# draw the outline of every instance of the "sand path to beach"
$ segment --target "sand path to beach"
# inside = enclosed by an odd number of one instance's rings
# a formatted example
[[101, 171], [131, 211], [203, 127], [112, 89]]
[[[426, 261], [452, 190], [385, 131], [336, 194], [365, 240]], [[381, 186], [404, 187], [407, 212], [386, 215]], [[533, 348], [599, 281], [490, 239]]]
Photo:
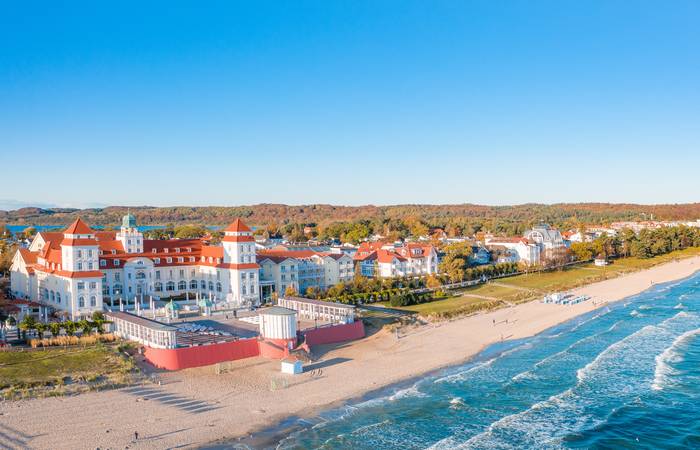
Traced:
[[[399, 338], [389, 332], [381, 332], [360, 341], [320, 350], [323, 356], [315, 365], [316, 370], [295, 377], [280, 375], [278, 362], [255, 358], [232, 363], [228, 373], [216, 375], [212, 367], [160, 374], [162, 385], [152, 384], [104, 392], [89, 393], [73, 397], [39, 399], [0, 403], [0, 448], [36, 449], [180, 448], [205, 444], [221, 438], [239, 436], [275, 423], [291, 415], [306, 415], [333, 404], [439, 368], [464, 362], [489, 344], [505, 339], [516, 339], [533, 335], [564, 321], [647, 289], [654, 284], [688, 277], [700, 268], [700, 256], [662, 265], [643, 271], [583, 287], [574, 292], [592, 296], [594, 300], [572, 306], [550, 305], [533, 302], [456, 320], [411, 328]], [[133, 442], [135, 430], [139, 433], [139, 441]]]

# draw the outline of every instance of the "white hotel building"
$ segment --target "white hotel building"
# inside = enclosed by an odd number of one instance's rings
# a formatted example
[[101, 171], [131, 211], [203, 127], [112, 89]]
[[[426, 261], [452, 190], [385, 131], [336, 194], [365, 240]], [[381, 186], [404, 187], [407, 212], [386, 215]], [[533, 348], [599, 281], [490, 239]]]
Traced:
[[11, 269], [11, 290], [15, 296], [39, 302], [74, 318], [88, 315], [103, 308], [103, 303], [115, 305], [120, 301], [128, 305], [147, 296], [168, 297], [197, 294], [224, 302], [234, 307], [256, 305], [260, 303], [259, 273], [252, 230], [238, 219], [225, 229], [221, 246], [209, 246], [196, 239], [146, 240], [136, 227], [135, 218], [131, 215], [126, 215], [119, 231], [94, 231], [79, 218], [63, 232], [39, 232], [28, 249], [20, 249], [15, 255]]

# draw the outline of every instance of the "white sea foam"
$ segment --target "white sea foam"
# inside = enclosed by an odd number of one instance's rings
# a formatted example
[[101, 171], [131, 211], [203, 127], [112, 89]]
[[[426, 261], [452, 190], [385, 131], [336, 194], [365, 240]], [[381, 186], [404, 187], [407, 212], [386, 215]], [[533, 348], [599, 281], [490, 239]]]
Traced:
[[650, 305], [646, 305], [646, 304], [644, 305], [640, 305], [638, 309], [641, 310], [647, 310], [652, 309], [652, 306]]
[[637, 310], [634, 310], [630, 312], [630, 316], [635, 317], [644, 317], [644, 315]]
[[684, 309], [685, 307], [686, 306], [682, 304], [684, 303], [677, 303], [679, 304], [675, 305], [673, 309]]
[[465, 370], [452, 374], [441, 377], [435, 380], [434, 383], [452, 383], [466, 380], [468, 375], [489, 367], [500, 358], [507, 356], [517, 351], [530, 348], [534, 345], [530, 342], [526, 343], [504, 351], [489, 360], [479, 363]]
[[670, 347], [666, 348], [661, 354], [657, 355], [655, 368], [654, 379], [651, 385], [653, 390], [661, 390], [671, 384], [672, 377], [678, 373], [671, 365], [683, 361], [683, 354], [681, 349], [694, 337], [700, 334], [700, 329], [695, 329], [685, 332], [676, 338]]
[[464, 402], [462, 398], [460, 397], [453, 397], [450, 401], [450, 408], [455, 409], [464, 406]]
[[387, 397], [387, 400], [392, 401], [398, 400], [403, 398], [412, 397], [425, 397], [426, 395], [418, 389], [417, 384], [412, 386], [398, 391], [391, 395]]

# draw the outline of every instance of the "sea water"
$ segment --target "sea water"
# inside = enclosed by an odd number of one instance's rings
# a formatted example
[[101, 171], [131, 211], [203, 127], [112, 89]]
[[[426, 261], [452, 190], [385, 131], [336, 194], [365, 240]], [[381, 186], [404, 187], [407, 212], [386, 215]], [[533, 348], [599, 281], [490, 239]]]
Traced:
[[[284, 449], [341, 448], [364, 449], [472, 449], [643, 448], [700, 448], [700, 275], [679, 282], [655, 286], [641, 294], [607, 306], [524, 340], [492, 346], [467, 364], [444, 371], [374, 397], [323, 413], [317, 417], [297, 421], [291, 429], [261, 446]], [[252, 445], [240, 442], [233, 445], [243, 447]]]

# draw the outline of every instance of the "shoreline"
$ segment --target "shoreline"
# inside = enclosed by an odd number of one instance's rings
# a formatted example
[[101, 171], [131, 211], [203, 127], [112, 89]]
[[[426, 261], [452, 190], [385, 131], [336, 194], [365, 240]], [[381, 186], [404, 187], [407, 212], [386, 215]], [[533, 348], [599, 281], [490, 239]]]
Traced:
[[[111, 391], [90, 393], [72, 397], [47, 398], [0, 403], [0, 431], [16, 439], [17, 448], [113, 448], [117, 447], [144, 448], [184, 447], [191, 448], [218, 448], [247, 440], [279, 437], [282, 427], [308, 417], [368, 398], [372, 398], [446, 369], [467, 363], [495, 344], [529, 338], [570, 320], [645, 291], [654, 285], [686, 279], [700, 270], [700, 255], [667, 263], [572, 290], [575, 295], [583, 294], [591, 296], [591, 300], [572, 306], [545, 304], [534, 301], [457, 319], [411, 327], [399, 338], [384, 330], [361, 340], [339, 345], [319, 347], [314, 353], [320, 354], [319, 361], [309, 364], [316, 374], [306, 373], [292, 378], [280, 376], [278, 362], [254, 358], [231, 363], [227, 374], [215, 375], [211, 367], [157, 374], [162, 385], [145, 385]], [[137, 442], [132, 442], [135, 429], [141, 437]], [[71, 411], [72, 421], [65, 420], [65, 411]], [[281, 379], [285, 385], [280, 389], [274, 388]]]
[[[383, 386], [352, 397], [335, 401], [325, 407], [319, 408], [315, 407], [289, 416], [275, 424], [267, 426], [251, 432], [246, 436], [235, 436], [216, 440], [196, 448], [207, 450], [225, 450], [236, 444], [241, 445], [245, 448], [262, 449], [275, 448], [276, 444], [287, 434], [299, 431], [303, 428], [302, 421], [313, 425], [322, 413], [337, 410], [343, 407], [351, 407], [370, 400], [386, 397], [410, 387], [422, 380], [472, 363], [477, 364], [481, 361], [502, 354], [512, 347], [516, 347], [519, 341], [532, 338], [579, 318], [590, 316], [603, 307], [618, 303], [641, 294], [659, 285], [680, 283], [700, 273], [700, 265], [694, 271], [684, 276], [651, 283], [643, 289], [624, 296], [612, 296], [610, 300], [606, 300], [596, 304], [591, 309], [552, 325], [536, 333], [526, 336], [484, 344], [481, 349], [464, 360], [431, 369], [424, 373]], [[680, 260], [632, 273], [619, 277], [590, 284], [571, 290], [574, 295], [584, 294], [589, 295], [590, 288], [600, 284], [648, 271], [658, 267], [676, 263], [685, 260]], [[474, 316], [451, 319], [449, 321], [460, 321]], [[595, 297], [591, 297], [586, 303], [593, 301]], [[698, 260], [700, 264], [700, 257], [692, 257]]]

